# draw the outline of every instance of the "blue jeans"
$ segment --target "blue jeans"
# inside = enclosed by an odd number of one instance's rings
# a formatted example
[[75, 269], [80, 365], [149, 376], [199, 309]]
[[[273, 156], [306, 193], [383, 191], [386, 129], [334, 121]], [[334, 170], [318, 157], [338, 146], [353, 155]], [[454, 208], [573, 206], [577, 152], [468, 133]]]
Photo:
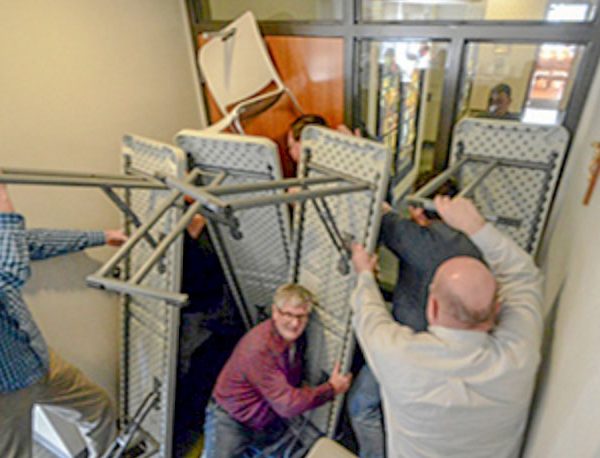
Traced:
[[365, 364], [360, 371], [353, 383], [348, 395], [347, 406], [350, 419], [359, 447], [359, 456], [362, 458], [385, 458], [385, 440], [383, 424], [383, 417], [381, 409], [381, 401], [378, 382], [369, 367]]
[[241, 424], [232, 417], [221, 407], [215, 401], [211, 399], [206, 409], [204, 428], [204, 450], [201, 458], [249, 458], [267, 456], [261, 453], [264, 448], [276, 442], [284, 435], [286, 428], [282, 422], [278, 422], [274, 425], [270, 425], [261, 431], [256, 431]]

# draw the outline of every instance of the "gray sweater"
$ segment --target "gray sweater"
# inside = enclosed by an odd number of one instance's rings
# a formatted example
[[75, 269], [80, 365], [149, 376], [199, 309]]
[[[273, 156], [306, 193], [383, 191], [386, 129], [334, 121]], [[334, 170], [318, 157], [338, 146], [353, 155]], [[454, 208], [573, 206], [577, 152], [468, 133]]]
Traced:
[[402, 217], [393, 211], [383, 216], [380, 235], [380, 241], [398, 257], [399, 261], [398, 277], [393, 294], [393, 315], [397, 321], [410, 327], [417, 332], [427, 330], [427, 323], [425, 311], [428, 286], [437, 267], [447, 259], [458, 256], [469, 256], [482, 260], [481, 252], [466, 235], [449, 227], [441, 221], [433, 221], [429, 227], [422, 227], [411, 220]]

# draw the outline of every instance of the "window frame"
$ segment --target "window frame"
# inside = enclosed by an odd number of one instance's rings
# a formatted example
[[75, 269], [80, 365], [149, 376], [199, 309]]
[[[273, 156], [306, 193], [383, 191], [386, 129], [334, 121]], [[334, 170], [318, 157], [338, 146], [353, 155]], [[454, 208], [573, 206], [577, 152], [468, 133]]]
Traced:
[[[462, 81], [467, 45], [472, 42], [516, 43], [541, 45], [548, 42], [581, 45], [585, 47], [562, 124], [570, 131], [572, 138], [575, 134], [600, 57], [600, 16], [597, 6], [594, 20], [587, 22], [505, 21], [414, 21], [364, 22], [361, 17], [361, 0], [344, 0], [342, 21], [258, 21], [264, 35], [294, 35], [344, 38], [344, 72], [345, 122], [349, 125], [355, 125], [358, 120], [358, 81], [356, 68], [359, 62], [359, 40], [367, 38], [378, 40], [407, 40], [447, 41], [449, 44], [438, 133], [435, 149], [435, 168], [442, 171], [447, 165], [452, 128], [455, 121], [460, 85]], [[203, 0], [186, 0], [191, 36], [196, 47], [200, 33], [219, 30], [230, 21], [219, 21], [203, 20], [201, 15]]]

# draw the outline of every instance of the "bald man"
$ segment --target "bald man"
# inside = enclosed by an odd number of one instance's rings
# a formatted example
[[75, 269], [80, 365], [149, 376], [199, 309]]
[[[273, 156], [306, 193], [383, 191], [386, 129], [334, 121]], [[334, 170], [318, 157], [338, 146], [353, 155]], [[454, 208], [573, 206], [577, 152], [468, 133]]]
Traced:
[[541, 298], [541, 275], [530, 257], [512, 241], [485, 222], [472, 203], [464, 198], [451, 199], [437, 196], [435, 200], [437, 210], [446, 224], [466, 234], [481, 251], [489, 267], [477, 259], [466, 257], [454, 257], [442, 263], [436, 271], [430, 284], [426, 308], [428, 331], [417, 333], [395, 321], [386, 308], [373, 275], [376, 259], [360, 245], [353, 246], [353, 263], [359, 278], [351, 302], [354, 313], [353, 325], [366, 358], [380, 385], [386, 429], [387, 457], [516, 457], [519, 453], [537, 371], [542, 331]]
[[[453, 229], [421, 208], [408, 207], [410, 219], [403, 216], [388, 206], [384, 205], [379, 241], [394, 254], [398, 261], [398, 271], [392, 299], [392, 314], [395, 320], [417, 332], [427, 331], [428, 323], [426, 313], [426, 308], [429, 286], [436, 270], [444, 261], [457, 256], [468, 256], [483, 260], [482, 254], [466, 235]], [[377, 381], [369, 366], [365, 364], [357, 375], [347, 397], [347, 408], [350, 420], [359, 448], [359, 457], [364, 458], [385, 458], [385, 442], [384, 425], [380, 391]], [[437, 194], [453, 196], [459, 192], [454, 181], [448, 180], [438, 188]], [[425, 172], [418, 175], [413, 189], [418, 190], [436, 176], [436, 172]]]

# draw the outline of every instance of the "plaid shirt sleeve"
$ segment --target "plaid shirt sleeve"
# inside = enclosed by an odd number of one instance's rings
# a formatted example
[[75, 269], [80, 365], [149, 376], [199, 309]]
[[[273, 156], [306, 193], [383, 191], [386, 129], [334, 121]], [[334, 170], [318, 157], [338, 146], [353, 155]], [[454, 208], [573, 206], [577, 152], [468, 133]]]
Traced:
[[0, 213], [0, 290], [9, 285], [17, 288], [21, 288], [30, 275], [29, 260], [39, 260], [82, 250], [89, 247], [103, 245], [105, 241], [104, 233], [100, 231], [77, 231], [40, 229], [26, 230], [24, 217], [16, 213]]
[[26, 240], [24, 236], [24, 219], [21, 215], [14, 213], [0, 213], [0, 291], [4, 291], [12, 287], [20, 289], [30, 276], [29, 257]]
[[26, 231], [25, 235], [31, 260], [40, 260], [78, 251], [95, 246], [102, 246], [105, 242], [104, 231], [87, 231], [65, 230], [32, 229]]

